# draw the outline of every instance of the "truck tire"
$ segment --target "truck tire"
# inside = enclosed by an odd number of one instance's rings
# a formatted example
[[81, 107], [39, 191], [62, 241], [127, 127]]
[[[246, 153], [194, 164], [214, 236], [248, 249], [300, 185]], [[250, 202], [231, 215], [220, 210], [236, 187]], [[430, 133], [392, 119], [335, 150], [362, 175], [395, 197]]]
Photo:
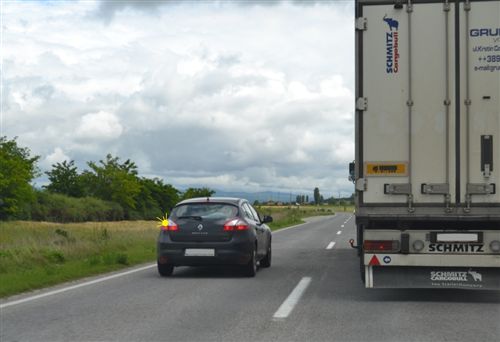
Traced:
[[361, 257], [362, 253], [363, 235], [363, 227], [362, 225], [358, 225], [357, 227], [356, 242], [358, 247], [357, 251], [357, 255]]
[[365, 283], [365, 273], [364, 256], [364, 252], [362, 251], [362, 247], [360, 247], [360, 271], [361, 279], [363, 283], [364, 285]]
[[360, 270], [360, 274], [363, 284], [365, 284], [365, 268], [364, 261], [363, 240], [363, 234], [364, 226], [362, 225], [358, 225], [357, 228], [357, 244], [358, 248], [357, 249], [357, 253], [359, 258]]

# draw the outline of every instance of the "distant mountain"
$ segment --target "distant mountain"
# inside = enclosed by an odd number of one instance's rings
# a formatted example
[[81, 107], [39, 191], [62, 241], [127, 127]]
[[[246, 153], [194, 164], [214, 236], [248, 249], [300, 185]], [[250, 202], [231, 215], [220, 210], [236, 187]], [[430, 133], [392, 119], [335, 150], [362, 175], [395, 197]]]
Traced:
[[[297, 194], [292, 193], [288, 192], [274, 192], [270, 191], [250, 193], [251, 192], [232, 192], [216, 190], [214, 196], [221, 197], [230, 197], [243, 198], [247, 199], [250, 203], [254, 203], [256, 200], [260, 202], [274, 201], [277, 202], [295, 202]], [[309, 195], [309, 199], [313, 198], [312, 194], [303, 194], [305, 195]]]

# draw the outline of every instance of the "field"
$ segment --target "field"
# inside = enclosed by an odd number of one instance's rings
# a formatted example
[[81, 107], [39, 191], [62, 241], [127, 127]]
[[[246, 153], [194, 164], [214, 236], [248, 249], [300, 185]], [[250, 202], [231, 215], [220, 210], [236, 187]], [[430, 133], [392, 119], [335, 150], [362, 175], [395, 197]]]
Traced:
[[15, 221], [16, 222], [0, 222], [0, 297], [4, 297], [12, 294], [34, 289], [117, 269], [155, 259], [155, 240], [158, 233], [155, 221], [94, 222], [84, 223], [60, 224], [56, 223]]
[[[155, 261], [156, 247], [155, 241], [159, 230], [155, 221], [92, 222], [63, 224], [47, 222], [14, 221], [0, 223], [0, 298], [14, 294], [110, 271], [145, 262]], [[263, 215], [272, 215], [274, 220], [270, 225], [273, 230], [301, 223], [304, 217], [324, 215], [332, 215], [337, 211], [352, 211], [352, 207], [312, 206], [291, 207], [285, 206], [257, 206], [257, 210]]]
[[336, 212], [345, 211], [353, 211], [353, 206], [267, 206], [261, 205], [263, 206], [255, 206], [260, 215], [271, 215], [273, 218], [273, 222], [269, 225], [273, 231], [275, 230], [293, 225], [299, 224], [303, 222], [303, 218], [308, 217], [315, 216], [332, 215]]

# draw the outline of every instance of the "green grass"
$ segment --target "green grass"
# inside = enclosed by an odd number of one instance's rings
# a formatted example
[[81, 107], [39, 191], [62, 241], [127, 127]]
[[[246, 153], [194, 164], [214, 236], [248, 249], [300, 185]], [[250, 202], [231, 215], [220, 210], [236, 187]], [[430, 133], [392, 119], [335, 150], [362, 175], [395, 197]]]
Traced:
[[347, 212], [352, 212], [355, 208], [352, 206], [314, 206], [309, 205], [305, 206], [257, 206], [256, 208], [260, 215], [271, 215], [273, 218], [273, 223], [268, 224], [273, 231], [290, 226], [302, 223], [304, 222], [303, 218], [315, 216], [332, 215], [336, 212], [346, 211]]
[[[116, 270], [141, 263], [154, 261], [156, 257], [156, 240], [158, 233], [157, 222], [151, 221], [91, 222], [83, 223], [68, 223], [64, 224], [44, 222], [12, 221], [14, 222], [0, 222], [0, 298], [23, 292], [89, 276]], [[302, 218], [323, 215], [331, 215], [340, 211], [352, 211], [354, 207], [312, 206], [256, 206], [261, 215], [272, 215], [274, 220], [270, 225], [272, 231], [304, 222]]]
[[96, 274], [115, 270], [143, 262], [154, 260], [156, 253], [156, 239], [158, 232], [155, 222], [146, 221], [91, 223], [78, 223], [64, 224], [40, 222], [0, 222], [0, 297], [6, 296]]

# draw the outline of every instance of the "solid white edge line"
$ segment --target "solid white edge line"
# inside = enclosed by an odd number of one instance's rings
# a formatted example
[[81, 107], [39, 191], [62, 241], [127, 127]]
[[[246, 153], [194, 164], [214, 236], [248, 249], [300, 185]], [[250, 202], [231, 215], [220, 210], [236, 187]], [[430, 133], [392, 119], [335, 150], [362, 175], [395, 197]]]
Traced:
[[311, 277], [303, 277], [287, 298], [285, 300], [278, 309], [273, 316], [273, 319], [278, 320], [282, 320], [288, 317], [295, 307], [303, 294], [309, 285], [312, 279]]
[[[106, 281], [112, 279], [127, 275], [151, 268], [156, 266], [156, 264], [152, 264], [150, 265], [120, 273], [107, 276], [90, 281], [56, 290], [51, 291], [37, 295], [32, 296], [21, 299], [8, 302], [0, 304], [0, 309], [20, 304], [42, 298], [76, 289], [82, 287]], [[271, 232], [275, 234], [279, 232], [299, 227], [307, 224], [311, 222], [305, 222], [300, 224], [288, 227]], [[335, 216], [336, 214], [332, 215]]]
[[275, 231], [272, 231], [272, 234], [274, 234], [291, 229], [296, 228], [307, 224], [310, 222], [306, 222], [296, 225], [284, 228], [279, 229]]
[[332, 249], [335, 245], [336, 243], [337, 242], [332, 242], [334, 241], [330, 242], [326, 248], [328, 250]]
[[66, 287], [56, 290], [51, 291], [44, 293], [5, 303], [0, 305], [0, 309], [20, 304], [42, 298], [65, 292], [86, 286], [102, 282], [127, 275], [145, 270], [156, 266], [156, 264], [152, 264], [147, 266], [142, 267], [119, 273], [107, 276], [93, 280], [71, 286]]

